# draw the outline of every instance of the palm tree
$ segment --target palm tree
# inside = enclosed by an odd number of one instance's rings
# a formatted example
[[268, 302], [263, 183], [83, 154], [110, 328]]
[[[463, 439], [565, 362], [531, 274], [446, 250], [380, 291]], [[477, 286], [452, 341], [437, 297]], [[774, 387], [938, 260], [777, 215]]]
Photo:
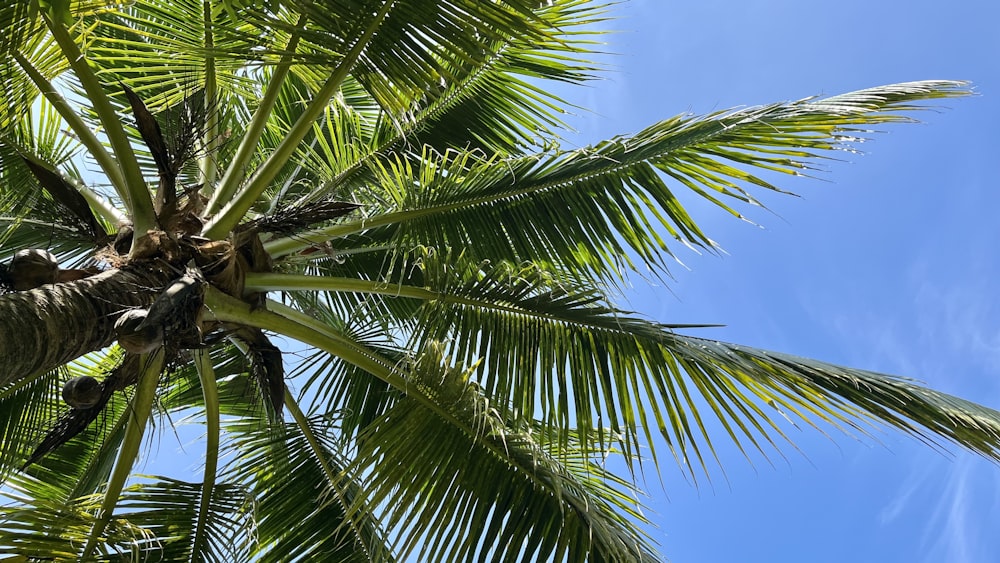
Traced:
[[[563, 151], [558, 144], [564, 102], [549, 92], [552, 82], [582, 83], [600, 70], [586, 60], [606, 8], [587, 1], [373, 0], [34, 0], [0, 8], [0, 82], [5, 103], [0, 108], [0, 283], [0, 477], [10, 503], [0, 510], [0, 552], [31, 559], [289, 560], [358, 561], [426, 560], [659, 561], [637, 502], [637, 477], [666, 451], [693, 481], [702, 478], [715, 453], [705, 422], [714, 417], [740, 449], [767, 451], [785, 442], [785, 419], [857, 430], [884, 423], [926, 440], [947, 440], [1000, 460], [1000, 413], [886, 375], [690, 336], [697, 326], [653, 323], [612, 303], [631, 274], [665, 276], [676, 246], [715, 249], [673, 194], [689, 189], [739, 217], [738, 206], [757, 203], [750, 189], [780, 191], [765, 174], [803, 175], [880, 124], [904, 121], [924, 101], [966, 95], [963, 82], [917, 82], [701, 116], [682, 115], [584, 149]], [[204, 426], [204, 469], [200, 483], [133, 473], [152, 429], [181, 421]], [[621, 459], [622, 476], [606, 468], [608, 458]]]

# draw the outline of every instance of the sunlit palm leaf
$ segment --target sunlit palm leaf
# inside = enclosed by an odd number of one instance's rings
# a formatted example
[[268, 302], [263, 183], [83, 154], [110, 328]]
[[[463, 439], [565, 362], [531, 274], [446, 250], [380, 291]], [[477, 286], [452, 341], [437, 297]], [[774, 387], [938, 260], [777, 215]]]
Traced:
[[154, 110], [167, 105], [175, 105], [193, 93], [205, 87], [207, 70], [212, 69], [212, 79], [225, 91], [235, 95], [253, 96], [253, 87], [242, 71], [265, 38], [261, 38], [260, 31], [231, 18], [230, 14], [218, 6], [206, 8], [203, 2], [190, 0], [165, 2], [144, 0], [129, 3], [118, 10], [99, 17], [90, 51], [106, 79], [127, 82]]
[[122, 513], [116, 519], [145, 531], [150, 537], [141, 543], [149, 560], [227, 562], [248, 560], [247, 541], [253, 534], [252, 503], [247, 491], [239, 486], [222, 483], [214, 487], [207, 520], [208, 541], [195, 545], [194, 529], [202, 492], [200, 483], [189, 483], [159, 476], [156, 481], [139, 483], [126, 488], [119, 504]]
[[[230, 469], [232, 476], [252, 488], [255, 496], [257, 526], [250, 545], [253, 554], [266, 560], [287, 561], [305, 558], [328, 561], [392, 561], [376, 521], [364, 516], [348, 515], [346, 509], [357, 499], [362, 502], [361, 490], [341, 473], [345, 464], [339, 446], [330, 439], [331, 434], [320, 419], [309, 422], [308, 431], [320, 442], [312, 443], [298, 426], [290, 424], [282, 428], [251, 431], [241, 430], [239, 425], [230, 427], [237, 432], [235, 445], [239, 452]], [[334, 482], [329, 479], [331, 474], [337, 478]]]
[[[98, 507], [93, 497], [68, 502], [59, 499], [62, 492], [58, 486], [66, 481], [59, 476], [50, 476], [51, 480], [40, 479], [24, 475], [18, 475], [7, 482], [0, 494], [16, 504], [0, 506], [0, 554], [30, 557], [36, 560], [77, 560], [81, 555], [81, 550], [95, 519], [92, 512]], [[152, 539], [151, 534], [125, 521], [115, 521], [107, 528], [105, 543], [98, 549], [102, 556], [132, 556], [138, 561], [142, 561], [143, 544]]]
[[[582, 458], [567, 466], [548, 456], [542, 435], [508, 428], [476, 385], [470, 385], [462, 369], [443, 367], [441, 353], [430, 348], [414, 367], [412, 385], [423, 387], [450, 416], [464, 420], [474, 431], [470, 434], [454, 427], [410, 399], [398, 403], [366, 431], [356, 467], [366, 479], [367, 502], [387, 507], [384, 520], [397, 539], [401, 556], [412, 555], [423, 561], [463, 561], [481, 559], [531, 561], [656, 561], [646, 537], [633, 526], [640, 520], [629, 486], [621, 481], [605, 480], [605, 472]], [[573, 458], [572, 447], [559, 448], [560, 458]]]
[[[427, 144], [441, 148], [458, 148], [477, 147], [490, 151], [513, 151], [554, 135], [550, 129], [563, 126], [559, 118], [563, 104], [542, 85], [546, 81], [584, 82], [594, 70], [591, 64], [578, 59], [585, 50], [586, 41], [575, 36], [576, 29], [594, 24], [598, 19], [602, 7], [575, 2], [553, 4], [542, 11], [556, 34], [545, 39], [514, 35], [491, 41], [484, 45], [490, 56], [483, 60], [465, 61], [448, 72], [455, 78], [431, 86], [414, 103], [405, 120], [399, 123], [369, 114], [367, 119], [379, 127], [366, 137], [371, 140], [360, 151], [356, 143], [338, 145], [352, 150], [353, 154], [333, 161], [342, 169], [318, 189], [309, 192], [304, 198], [313, 201], [333, 193], [355, 193], [359, 190], [367, 191], [365, 181], [370, 175], [368, 168], [392, 153]], [[349, 105], [357, 109], [358, 101]]]
[[[658, 124], [630, 137], [622, 137], [582, 150], [509, 160], [490, 159], [463, 152], [438, 155], [426, 148], [423, 161], [416, 166], [399, 158], [378, 170], [379, 189], [388, 207], [373, 211], [366, 220], [325, 229], [321, 235], [329, 238], [398, 223], [400, 242], [440, 247], [467, 247], [476, 258], [513, 260], [546, 259], [609, 282], [622, 274], [616, 266], [634, 266], [629, 256], [637, 256], [646, 266], [663, 272], [673, 251], [658, 233], [665, 232], [684, 245], [714, 248], [714, 244], [683, 208], [663, 175], [691, 188], [739, 217], [723, 197], [756, 204], [744, 187], [749, 185], [779, 191], [772, 183], [747, 171], [748, 166], [799, 176], [827, 151], [846, 149], [873, 125], [911, 120], [899, 112], [914, 110], [918, 102], [967, 94], [964, 82], [923, 82], [887, 86], [825, 99], [810, 99], [699, 117], [681, 116]], [[269, 243], [268, 250], [281, 254], [303, 246], [288, 240]]]

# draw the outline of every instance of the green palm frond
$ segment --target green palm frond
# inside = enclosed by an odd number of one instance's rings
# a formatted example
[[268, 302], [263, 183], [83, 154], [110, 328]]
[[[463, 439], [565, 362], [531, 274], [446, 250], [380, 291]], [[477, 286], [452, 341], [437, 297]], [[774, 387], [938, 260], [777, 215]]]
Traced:
[[[305, 52], [301, 56], [306, 63], [335, 66], [350, 65], [350, 71], [390, 115], [399, 115], [408, 108], [407, 101], [421, 96], [433, 86], [453, 78], [448, 71], [449, 67], [457, 67], [460, 63], [480, 61], [489, 54], [483, 43], [515, 35], [544, 37], [541, 15], [535, 11], [536, 3], [516, 0], [499, 3], [485, 3], [466, 0], [449, 0], [430, 4], [414, 0], [374, 3], [355, 0], [332, 0], [320, 4], [296, 1], [281, 2], [289, 11], [306, 17], [309, 25], [294, 29], [302, 36]], [[275, 16], [260, 13], [267, 25], [291, 27]]]
[[509, 428], [477, 385], [469, 383], [467, 371], [445, 365], [440, 350], [430, 345], [413, 367], [411, 385], [419, 386], [452, 416], [463, 420], [474, 430], [471, 434], [452, 427], [413, 400], [400, 401], [366, 431], [357, 459], [357, 471], [364, 476], [368, 504], [386, 506], [385, 522], [390, 532], [396, 535], [400, 556], [414, 555], [423, 561], [465, 561], [477, 559], [551, 561], [657, 561], [646, 537], [634, 525], [643, 520], [634, 502], [634, 492], [627, 483], [613, 479], [573, 447], [559, 447], [558, 459], [549, 456], [543, 434]]
[[75, 260], [82, 258], [80, 248], [106, 239], [107, 235], [124, 216], [112, 207], [108, 200], [84, 184], [73, 160], [79, 150], [79, 143], [63, 131], [65, 123], [50, 103], [43, 99], [22, 115], [20, 120], [0, 130], [0, 221], [4, 230], [0, 238], [4, 249], [48, 247], [58, 255]]
[[[86, 497], [69, 502], [59, 499], [62, 492], [59, 486], [66, 480], [58, 475], [50, 476], [50, 480], [19, 474], [8, 480], [0, 494], [15, 504], [0, 505], [0, 554], [28, 557], [38, 560], [78, 560], [81, 555], [81, 549], [95, 520], [93, 513], [97, 505], [94, 497]], [[116, 556], [141, 561], [147, 560], [143, 557], [144, 546], [154, 539], [150, 533], [124, 520], [115, 520], [106, 529], [105, 541], [98, 550], [103, 559]]]
[[[932, 444], [942, 439], [961, 445], [989, 459], [997, 459], [1000, 454], [1000, 412], [962, 399], [926, 388], [911, 379], [833, 365], [825, 362], [716, 341], [674, 334], [665, 347], [677, 367], [688, 373], [717, 416], [737, 420], [735, 414], [751, 395], [786, 419], [785, 411], [808, 422], [812, 419], [857, 428], [855, 420], [861, 419], [873, 424], [892, 426]], [[758, 411], [752, 416], [756, 419], [771, 418]]]
[[33, 2], [23, 1], [6, 2], [6, 6], [0, 7], [0, 29], [8, 30], [0, 39], [0, 53], [4, 54], [22, 48], [35, 31], [32, 26], [37, 20], [37, 7]]
[[[991, 458], [998, 457], [998, 412], [928, 390], [900, 378], [677, 334], [686, 326], [654, 323], [608, 306], [603, 295], [558, 279], [532, 265], [480, 264], [444, 255], [429, 255], [420, 260], [421, 285], [362, 281], [342, 278], [271, 275], [250, 276], [247, 289], [315, 290], [368, 295], [368, 299], [414, 300], [423, 302], [412, 324], [402, 320], [400, 326], [415, 327], [411, 335], [415, 348], [442, 339], [448, 352], [466, 365], [478, 364], [477, 381], [498, 410], [514, 417], [537, 418], [565, 444], [577, 432], [586, 445], [592, 438], [602, 450], [614, 439], [632, 456], [648, 445], [655, 460], [654, 433], [658, 428], [679, 465], [697, 479], [695, 468], [710, 474], [707, 463], [716, 453], [705, 422], [709, 411], [744, 452], [754, 450], [766, 455], [787, 438], [781, 424], [791, 414], [811, 425], [821, 421], [844, 429], [857, 427], [857, 418], [891, 424], [928, 441], [939, 436]], [[588, 428], [600, 430], [591, 437]]]
[[[51, 227], [50, 237], [59, 240], [62, 233], [74, 233], [63, 244], [77, 246], [88, 238], [92, 241], [104, 238], [109, 227], [107, 219], [115, 217], [106, 201], [83, 184], [72, 160], [79, 150], [79, 143], [63, 132], [65, 123], [51, 105], [43, 99], [16, 122], [0, 130], [0, 215], [7, 219], [5, 237], [17, 237], [15, 230], [22, 227], [30, 230], [39, 221], [47, 222]], [[19, 224], [17, 217], [30, 218], [26, 224]]]
[[[413, 133], [400, 139], [413, 148], [429, 145], [441, 148], [476, 148], [492, 154], [498, 152], [517, 152], [525, 147], [537, 146], [558, 136], [556, 131], [567, 128], [561, 119], [568, 104], [553, 94], [551, 85], [557, 82], [579, 84], [595, 78], [599, 68], [582, 57], [595, 46], [593, 27], [603, 21], [605, 6], [585, 1], [571, 1], [545, 4], [537, 13], [552, 31], [545, 37], [518, 35], [509, 36], [489, 47], [492, 56], [481, 65], [452, 72], [458, 79], [453, 82], [446, 82], [442, 92], [435, 96], [433, 90], [427, 94], [427, 101], [417, 106], [409, 128]], [[390, 153], [387, 145], [381, 152]], [[383, 134], [392, 137], [392, 131]]]
[[[320, 230], [310, 241], [326, 240], [384, 226], [400, 225], [394, 234], [400, 244], [422, 244], [439, 248], [467, 246], [477, 259], [548, 260], [607, 282], [619, 277], [623, 266], [636, 268], [629, 256], [637, 256], [644, 266], [663, 272], [672, 251], [665, 238], [672, 238], [684, 245], [713, 249], [715, 245], [681, 205], [668, 181], [687, 187], [737, 216], [741, 216], [726, 199], [758, 204], [744, 186], [783, 191], [748, 168], [802, 176], [830, 151], [846, 150], [877, 125], [912, 120], [901, 113], [916, 110], [920, 102], [968, 94], [964, 82], [919, 82], [886, 86], [824, 99], [808, 99], [698, 117], [682, 116], [661, 122], [633, 136], [616, 138], [587, 149], [514, 159], [494, 159], [466, 152], [435, 153], [427, 147], [419, 165], [398, 158], [378, 170], [378, 186], [384, 207], [371, 211], [367, 218]], [[308, 246], [300, 240], [280, 239], [266, 245], [273, 254], [282, 255]]]
[[21, 466], [64, 407], [58, 399], [62, 385], [59, 371], [39, 374], [35, 377], [23, 380], [0, 391], [0, 472], [0, 480], [4, 480], [13, 469]]
[[[237, 223], [241, 215], [251, 208], [312, 128], [312, 124], [349, 76], [361, 84], [383, 110], [385, 119], [398, 119], [409, 106], [443, 78], [446, 82], [453, 77], [444, 74], [450, 65], [459, 68], [458, 61], [482, 62], [491, 54], [483, 45], [491, 40], [514, 36], [544, 38], [550, 34], [546, 22], [533, 12], [534, 4], [512, 1], [501, 4], [463, 1], [438, 2], [431, 5], [416, 0], [385, 2], [375, 10], [363, 8], [355, 2], [345, 0], [342, 5], [318, 8], [311, 4], [291, 3], [299, 13], [315, 24], [316, 29], [297, 29], [304, 39], [337, 52], [333, 59], [334, 70], [314, 96], [306, 110], [277, 148], [257, 170], [235, 198], [206, 228], [206, 235], [217, 237]], [[276, 20], [271, 24], [280, 27], [281, 22]]]
[[[248, 499], [245, 489], [231, 485], [218, 486], [212, 499], [209, 523], [213, 540], [196, 549], [190, 533], [200, 497], [200, 485], [161, 477], [155, 481], [135, 484], [125, 489], [121, 505], [124, 512], [110, 522], [96, 551], [101, 560], [148, 561], [175, 561], [190, 560], [223, 562], [244, 560], [247, 556], [242, 546], [251, 531]], [[51, 500], [61, 493], [52, 486], [64, 480], [48, 481], [20, 475], [9, 481], [3, 495], [17, 503], [17, 507], [5, 506], [0, 509], [0, 553], [23, 555], [46, 560], [70, 560], [79, 558], [88, 534], [95, 523], [94, 512], [98, 508], [99, 497], [83, 497], [68, 503]]]
[[[558, 81], [577, 83], [589, 79], [594, 71], [593, 65], [579, 59], [588, 42], [576, 36], [576, 29], [592, 25], [599, 20], [602, 7], [580, 2], [552, 4], [542, 11], [557, 35], [542, 41], [535, 37], [511, 36], [485, 45], [491, 57], [471, 65], [465, 60], [462, 67], [449, 70], [455, 78], [426, 90], [407, 112], [407, 118], [401, 122], [387, 120], [368, 110], [358, 116], [377, 126], [377, 130], [362, 138], [370, 140], [367, 145], [351, 140], [324, 149], [325, 156], [335, 153], [338, 159], [327, 161], [341, 169], [321, 186], [303, 196], [304, 200], [314, 201], [335, 193], [355, 194], [359, 190], [367, 190], [366, 181], [371, 175], [369, 168], [393, 154], [426, 145], [450, 148], [474, 147], [491, 152], [514, 151], [554, 136], [553, 130], [563, 126], [559, 116], [565, 104], [549, 92], [544, 83]], [[359, 102], [347, 104], [350, 108], [359, 108]]]
[[[222, 416], [249, 421], [260, 419], [263, 425], [265, 410], [261, 392], [250, 373], [249, 361], [241, 350], [233, 344], [225, 343], [208, 350], [218, 388], [219, 402], [218, 408]], [[199, 410], [205, 408], [202, 386], [195, 365], [185, 364], [172, 371], [158, 397], [159, 406], [166, 412], [190, 416], [182, 422], [198, 422], [197, 418], [203, 414]]]
[[246, 545], [254, 530], [252, 515], [253, 503], [248, 491], [240, 485], [220, 483], [213, 487], [208, 509], [206, 541], [197, 542], [195, 533], [199, 507], [203, 504], [201, 483], [190, 483], [164, 477], [156, 477], [154, 481], [137, 483], [126, 488], [119, 504], [121, 512], [115, 519], [119, 524], [124, 521], [133, 527], [143, 530], [150, 537], [141, 543], [147, 560], [226, 562], [248, 560], [249, 554]]
[[143, 0], [129, 3], [113, 13], [98, 18], [89, 52], [100, 67], [101, 76], [110, 82], [119, 80], [128, 84], [153, 108], [176, 105], [196, 91], [204, 89], [208, 80], [214, 81], [219, 89], [236, 96], [253, 96], [252, 82], [245, 75], [244, 69], [263, 41], [260, 31], [234, 18], [219, 6], [205, 8], [204, 2], [189, 0], [169, 2]]
[[290, 423], [279, 429], [248, 430], [237, 425], [229, 428], [236, 433], [235, 447], [238, 453], [228, 470], [229, 475], [253, 490], [256, 508], [256, 526], [251, 549], [253, 556], [266, 560], [287, 561], [305, 558], [327, 561], [393, 561], [376, 520], [366, 515], [348, 514], [347, 507], [353, 507], [356, 498], [363, 503], [362, 489], [343, 474], [346, 464], [340, 446], [330, 439], [331, 430], [322, 419], [305, 420], [306, 426]]

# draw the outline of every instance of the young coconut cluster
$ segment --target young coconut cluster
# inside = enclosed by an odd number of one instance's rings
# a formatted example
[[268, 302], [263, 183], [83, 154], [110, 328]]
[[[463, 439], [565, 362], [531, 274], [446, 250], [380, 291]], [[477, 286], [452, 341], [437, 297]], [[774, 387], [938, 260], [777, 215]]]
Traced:
[[[61, 269], [58, 260], [54, 254], [45, 249], [24, 249], [15, 253], [10, 262], [5, 264], [0, 264], [0, 286], [10, 291], [27, 291], [38, 288], [44, 285], [77, 280], [97, 272], [97, 270]], [[101, 402], [103, 386], [97, 379], [90, 376], [73, 377], [65, 383], [62, 392], [63, 399], [70, 406], [79, 410], [93, 408]]]
[[[204, 101], [197, 97], [183, 101], [180, 125], [168, 129], [172, 138], [165, 138], [157, 120], [135, 93], [123, 85], [123, 91], [132, 108], [138, 131], [152, 153], [159, 177], [154, 204], [155, 228], [139, 234], [130, 223], [119, 224], [116, 233], [109, 233], [63, 176], [26, 158], [24, 162], [47, 191], [77, 220], [79, 232], [94, 241], [97, 259], [113, 269], [130, 272], [150, 281], [139, 290], [147, 294], [149, 305], [123, 307], [114, 325], [113, 336], [124, 353], [119, 363], [101, 379], [88, 376], [74, 377], [65, 383], [61, 397], [72, 409], [62, 415], [26, 462], [25, 468], [79, 434], [100, 415], [115, 393], [138, 383], [141, 359], [161, 348], [165, 351], [164, 366], [170, 366], [187, 350], [207, 347], [224, 338], [239, 341], [249, 360], [249, 371], [270, 411], [280, 420], [285, 392], [281, 351], [257, 328], [202, 321], [205, 292], [210, 287], [257, 307], [265, 307], [264, 294], [245, 293], [243, 281], [247, 272], [270, 272], [274, 266], [261, 241], [260, 234], [294, 232], [341, 217], [357, 209], [357, 204], [335, 201], [310, 202], [238, 225], [226, 240], [211, 240], [200, 235], [207, 218], [200, 186], [178, 186], [178, 172], [195, 154], [196, 129], [205, 111]], [[4, 268], [0, 267], [0, 283], [10, 290], [23, 291], [46, 284], [77, 280], [102, 270], [61, 270], [54, 255], [44, 250], [23, 250]]]
[[[129, 223], [118, 224], [117, 233], [109, 233], [62, 176], [27, 159], [25, 163], [55, 200], [77, 218], [80, 233], [95, 242], [96, 259], [111, 269], [129, 272], [146, 281], [136, 290], [146, 294], [147, 306], [124, 306], [114, 324], [113, 337], [124, 353], [119, 363], [100, 379], [88, 376], [73, 377], [64, 384], [61, 397], [71, 409], [62, 415], [28, 459], [25, 468], [80, 433], [99, 416], [114, 395], [138, 383], [142, 358], [161, 348], [165, 351], [164, 370], [178, 361], [187, 350], [210, 346], [221, 338], [238, 339], [247, 349], [251, 369], [268, 407], [279, 419], [284, 397], [284, 377], [280, 352], [259, 329], [202, 322], [203, 299], [208, 286], [257, 306], [263, 306], [263, 295], [244, 295], [243, 280], [246, 272], [271, 271], [271, 258], [264, 250], [258, 233], [282, 231], [303, 223], [322, 222], [348, 213], [358, 206], [336, 202], [322, 202], [308, 205], [281, 216], [274, 216], [240, 225], [227, 240], [211, 240], [200, 235], [205, 219], [204, 202], [199, 187], [178, 186], [178, 170], [194, 156], [193, 139], [200, 137], [188, 129], [197, 125], [205, 107], [199, 99], [185, 100], [183, 114], [189, 118], [174, 130], [179, 139], [165, 139], [155, 117], [127, 86], [123, 91], [131, 104], [139, 132], [153, 154], [160, 180], [155, 199], [155, 228], [139, 234]], [[45, 250], [22, 250], [6, 265], [0, 265], [0, 284], [9, 291], [25, 291], [45, 285], [80, 279], [103, 270], [60, 270], [56, 256]]]
[[[150, 305], [124, 309], [114, 323], [113, 336], [124, 353], [119, 363], [100, 379], [89, 376], [72, 377], [63, 385], [62, 398], [71, 409], [62, 415], [28, 459], [25, 468], [76, 436], [97, 418], [115, 394], [137, 383], [142, 369], [142, 358], [161, 348], [165, 351], [165, 367], [175, 363], [187, 350], [210, 346], [222, 338], [242, 339], [250, 351], [251, 369], [273, 410], [279, 414], [284, 391], [283, 374], [279, 353], [276, 361], [265, 361], [273, 348], [265, 335], [247, 327], [225, 326], [213, 321], [203, 322], [204, 297], [209, 285], [227, 294], [257, 303], [261, 296], [243, 296], [242, 278], [247, 271], [270, 268], [270, 260], [264, 255], [257, 232], [246, 227], [236, 237], [238, 244], [228, 241], [210, 241], [188, 232], [149, 231], [139, 245], [140, 252], [118, 253], [123, 249], [132, 246], [128, 229], [119, 229], [119, 240], [104, 247], [97, 256], [114, 269], [137, 273], [154, 285], [139, 290], [147, 293]], [[41, 262], [44, 254], [34, 253], [35, 260]]]
[[0, 264], [0, 286], [10, 291], [26, 291], [40, 287], [44, 285], [77, 280], [93, 274], [97, 270], [61, 269], [56, 256], [47, 250], [41, 249], [23, 249], [14, 254], [10, 262], [5, 264]]

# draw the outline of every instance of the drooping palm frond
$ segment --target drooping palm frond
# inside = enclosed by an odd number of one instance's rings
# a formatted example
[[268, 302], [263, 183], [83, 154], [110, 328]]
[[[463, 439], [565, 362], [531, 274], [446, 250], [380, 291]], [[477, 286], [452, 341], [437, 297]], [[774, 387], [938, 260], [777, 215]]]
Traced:
[[149, 537], [139, 544], [147, 560], [225, 562], [249, 560], [248, 540], [253, 537], [252, 499], [246, 489], [236, 484], [221, 483], [212, 488], [212, 495], [208, 504], [206, 533], [200, 537], [195, 533], [199, 507], [204, 503], [202, 484], [185, 482], [165, 477], [157, 477], [155, 481], [137, 483], [126, 488], [119, 503], [122, 513], [116, 517], [117, 523], [126, 522], [131, 526], [142, 530]]
[[56, 399], [62, 386], [59, 380], [58, 372], [40, 374], [33, 378], [23, 380], [12, 386], [0, 391], [0, 471], [0, 480], [4, 480], [11, 471], [22, 465], [45, 431], [57, 417], [62, 407]]
[[[63, 132], [64, 122], [49, 102], [42, 100], [17, 120], [0, 129], [0, 219], [3, 230], [0, 240], [31, 238], [47, 241], [31, 248], [58, 247], [78, 249], [81, 244], [95, 245], [107, 241], [108, 220], [116, 217], [105, 200], [81, 182], [72, 159], [79, 149], [79, 144]], [[23, 241], [12, 244], [3, 244], [3, 248], [25, 248]]]
[[[299, 396], [309, 399], [310, 408], [314, 415], [321, 415], [336, 422], [340, 439], [348, 442], [385, 412], [389, 407], [402, 397], [404, 393], [373, 374], [322, 350], [315, 350], [302, 358], [289, 376], [289, 380], [300, 387]], [[329, 303], [310, 293], [297, 292], [289, 295], [290, 309], [320, 320], [329, 326], [341, 326], [340, 330], [354, 342], [362, 343], [376, 354], [394, 363], [405, 362], [408, 352], [386, 334], [393, 329], [385, 324], [386, 318], [375, 311], [364, 314], [353, 313], [340, 314]], [[272, 309], [284, 310], [273, 304]]]
[[723, 419], [722, 412], [735, 413], [739, 404], [747, 404], [741, 392], [724, 392], [723, 386], [735, 389], [742, 387], [779, 412], [784, 409], [807, 421], [811, 418], [855, 427], [855, 419], [894, 427], [930, 443], [944, 439], [964, 446], [988, 459], [996, 460], [1000, 451], [1000, 412], [962, 399], [926, 388], [911, 379], [838, 366], [815, 360], [727, 343], [674, 334], [665, 347], [678, 367], [707, 381], [714, 380], [720, 392], [712, 394], [717, 402], [703, 391], [713, 411]]
[[[211, 540], [200, 546], [193, 545], [192, 526], [199, 500], [199, 485], [161, 477], [157, 481], [134, 484], [124, 491], [121, 506], [126, 510], [105, 528], [105, 535], [95, 552], [101, 560], [146, 561], [214, 561], [218, 562], [246, 560], [245, 542], [252, 530], [246, 491], [239, 487], [230, 485], [218, 487], [212, 500], [210, 514]], [[39, 560], [74, 560], [80, 558], [88, 534], [96, 522], [93, 514], [98, 508], [99, 497], [84, 497], [68, 503], [56, 500], [62, 493], [58, 484], [67, 481], [60, 476], [48, 475], [49, 481], [20, 474], [8, 482], [2, 495], [18, 504], [0, 507], [0, 553], [30, 557]]]
[[647, 538], [634, 525], [643, 521], [635, 505], [634, 493], [626, 482], [612, 478], [574, 447], [559, 447], [555, 458], [549, 455], [544, 434], [508, 427], [481, 389], [469, 380], [469, 372], [446, 365], [439, 348], [430, 345], [411, 368], [411, 386], [422, 388], [449, 416], [465, 421], [472, 433], [458, 429], [411, 399], [400, 401], [365, 431], [354, 469], [363, 475], [368, 506], [385, 506], [384, 520], [402, 556], [413, 555], [424, 561], [511, 560], [556, 561], [657, 561]]
[[[102, 378], [121, 363], [121, 353], [114, 352], [107, 354], [98, 353], [85, 356], [69, 365], [62, 376], [45, 379], [50, 390], [46, 396], [35, 396], [32, 410], [41, 409], [46, 413], [45, 420], [22, 420], [22, 431], [31, 432], [24, 437], [31, 439], [21, 443], [22, 455], [17, 464], [21, 471], [38, 477], [52, 473], [64, 476], [60, 481], [66, 488], [65, 501], [94, 493], [107, 477], [113, 456], [121, 442], [128, 411], [128, 403], [124, 396], [115, 396], [82, 428], [56, 449], [37, 459], [31, 457], [58, 426], [60, 418], [66, 416], [68, 409], [61, 396], [61, 390], [66, 379], [82, 375], [90, 375]], [[25, 384], [34, 385], [25, 380], [12, 389], [12, 400], [21, 393], [15, 390]], [[24, 467], [28, 460], [32, 461], [29, 468]]]
[[[81, 555], [81, 549], [95, 520], [93, 513], [97, 505], [93, 498], [85, 498], [69, 503], [61, 499], [63, 492], [60, 486], [68, 481], [61, 475], [47, 475], [47, 479], [20, 474], [7, 481], [0, 494], [14, 503], [0, 506], [0, 554], [40, 560], [77, 560]], [[142, 562], [143, 545], [153, 539], [146, 531], [123, 520], [114, 522], [106, 530], [105, 542], [98, 553], [106, 558], [116, 556], [130, 556]]]
[[812, 419], [855, 429], [859, 418], [888, 423], [926, 440], [937, 435], [995, 460], [999, 454], [998, 412], [930, 391], [895, 377], [685, 336], [675, 331], [691, 327], [650, 322], [609, 306], [604, 295], [557, 278], [533, 265], [483, 264], [439, 253], [421, 257], [417, 283], [369, 282], [346, 278], [262, 274], [248, 278], [248, 289], [314, 290], [366, 295], [369, 300], [411, 300], [423, 303], [411, 319], [399, 319], [398, 329], [407, 328], [413, 349], [438, 340], [464, 365], [478, 365], [476, 379], [497, 410], [513, 417], [540, 418], [545, 429], [565, 442], [578, 433], [585, 447], [593, 439], [602, 450], [615, 440], [633, 456], [646, 446], [656, 460], [655, 435], [657, 428], [681, 467], [697, 480], [696, 470], [711, 474], [707, 462], [716, 454], [705, 421], [716, 417], [743, 452], [754, 450], [766, 455], [787, 438], [781, 425], [789, 413], [813, 425]]
[[388, 562], [393, 561], [377, 519], [368, 514], [352, 514], [347, 510], [367, 501], [362, 488], [343, 473], [346, 463], [340, 446], [332, 440], [333, 433], [323, 419], [305, 419], [290, 405], [298, 421], [279, 428], [253, 429], [237, 424], [230, 427], [235, 436], [236, 457], [228, 470], [230, 476], [253, 491], [256, 505], [256, 525], [254, 537], [247, 544], [253, 556], [265, 560], [288, 561], [306, 558], [328, 561], [359, 561]]

